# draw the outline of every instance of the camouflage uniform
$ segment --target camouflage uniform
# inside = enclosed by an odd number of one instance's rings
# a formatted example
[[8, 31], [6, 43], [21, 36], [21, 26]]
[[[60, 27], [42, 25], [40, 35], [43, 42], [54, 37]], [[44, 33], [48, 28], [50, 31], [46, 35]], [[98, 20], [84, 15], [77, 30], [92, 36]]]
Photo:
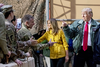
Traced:
[[[23, 42], [18, 40], [20, 40], [20, 39], [17, 34], [16, 30], [14, 26], [10, 20], [6, 19], [5, 22], [6, 29], [5, 32], [6, 30], [6, 35], [7, 45], [9, 49], [11, 52], [11, 59], [15, 61], [17, 58], [24, 58], [26, 56], [25, 52], [22, 51], [18, 49], [20, 46], [24, 46], [26, 47], [26, 46], [31, 44], [31, 42], [29, 41]], [[12, 6], [13, 5], [5, 5], [1, 7], [1, 10], [2, 12], [5, 16], [7, 19], [6, 14], [7, 12], [13, 11]], [[9, 14], [7, 14], [7, 15], [8, 15]], [[23, 47], [23, 48], [24, 48], [25, 47]]]
[[31, 43], [28, 41], [24, 42], [20, 41], [17, 40], [19, 40], [17, 34], [16, 30], [14, 26], [10, 21], [6, 19], [5, 21], [6, 29], [6, 33], [7, 45], [9, 49], [11, 52], [11, 59], [15, 61], [17, 58], [22, 58], [23, 56], [23, 58], [27, 55], [22, 51], [17, 48], [21, 45], [25, 45], [26, 43], [26, 45]]
[[[26, 41], [30, 40], [30, 39], [32, 36], [34, 40], [34, 38], [31, 33], [23, 23], [22, 22], [22, 27], [18, 32], [18, 36], [20, 37], [21, 41]], [[44, 49], [44, 48], [49, 46], [47, 42], [47, 44], [42, 44], [40, 43], [38, 44], [33, 47], [32, 46], [30, 47], [34, 48], [34, 50], [37, 50], [35, 51], [40, 50]]]
[[[33, 37], [30, 31], [28, 30], [26, 26], [22, 23], [22, 27], [18, 32], [18, 34], [22, 41], [27, 41], [28, 40], [32, 37]], [[39, 67], [39, 63], [38, 65], [39, 61], [37, 60], [39, 60], [35, 53], [34, 52], [34, 51], [41, 50], [46, 47], [50, 45], [47, 44], [49, 43], [43, 44], [40, 43], [36, 45], [33, 47], [32, 45], [31, 47], [33, 51], [33, 56], [35, 59], [35, 63], [36, 67]], [[35, 38], [33, 38], [33, 39], [34, 39]]]
[[4, 55], [8, 54], [8, 50], [6, 42], [6, 37], [5, 24], [5, 19], [3, 13], [0, 12], [0, 61], [1, 63], [1, 59], [5, 56]]
[[[17, 57], [16, 50], [17, 49], [12, 48], [16, 46], [15, 41], [15, 34], [14, 30], [15, 32], [15, 27], [14, 26], [10, 21], [6, 19], [5, 21], [6, 29], [6, 35], [7, 45], [9, 49], [11, 52], [11, 57], [12, 58], [15, 60], [17, 58], [13, 57], [12, 56], [15, 56], [16, 55]], [[12, 55], [13, 53], [14, 55]]]

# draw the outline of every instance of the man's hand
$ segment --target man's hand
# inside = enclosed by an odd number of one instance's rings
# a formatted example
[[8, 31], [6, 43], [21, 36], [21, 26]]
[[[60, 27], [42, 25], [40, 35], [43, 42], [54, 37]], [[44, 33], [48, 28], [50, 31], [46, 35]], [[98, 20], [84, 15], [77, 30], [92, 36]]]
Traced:
[[8, 54], [8, 58], [10, 58], [11, 54], [11, 52], [9, 50], [7, 56]]
[[27, 57], [30, 57], [30, 53], [28, 51], [26, 54]]
[[23, 62], [19, 60], [17, 59], [16, 58], [15, 63], [17, 63], [18, 66], [21, 67], [23, 63], [21, 63]]
[[31, 45], [34, 46], [37, 44], [37, 40], [31, 40]]
[[58, 42], [51, 42], [52, 39], [51, 38], [49, 42], [47, 42], [51, 45], [49, 46], [54, 46], [52, 45]]
[[33, 37], [30, 38], [31, 44], [31, 46], [33, 46], [37, 44], [37, 40], [33, 40]]
[[9, 63], [9, 59], [7, 58], [10, 58], [11, 54], [11, 52], [9, 50], [8, 53], [6, 56], [6, 63], [8, 64]]
[[67, 25], [67, 23], [66, 22], [62, 22], [62, 27], [68, 26]]

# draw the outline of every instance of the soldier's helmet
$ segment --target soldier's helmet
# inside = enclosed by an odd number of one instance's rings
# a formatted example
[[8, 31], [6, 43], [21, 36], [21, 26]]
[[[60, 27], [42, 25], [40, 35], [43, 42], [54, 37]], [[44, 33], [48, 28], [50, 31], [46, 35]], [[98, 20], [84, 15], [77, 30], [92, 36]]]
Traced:
[[7, 12], [11, 11], [12, 9], [13, 11], [12, 6], [13, 5], [5, 5], [1, 7], [1, 12], [4, 14]]

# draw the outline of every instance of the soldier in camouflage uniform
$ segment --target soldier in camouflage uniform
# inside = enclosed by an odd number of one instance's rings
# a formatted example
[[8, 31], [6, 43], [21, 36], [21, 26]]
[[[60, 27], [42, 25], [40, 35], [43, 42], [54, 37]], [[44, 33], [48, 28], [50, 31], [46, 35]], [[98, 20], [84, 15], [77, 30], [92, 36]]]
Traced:
[[[30, 38], [34, 39], [34, 38], [29, 30], [29, 29], [33, 27], [34, 23], [34, 18], [30, 15], [25, 15], [22, 19], [22, 23], [23, 21], [22, 26], [22, 27], [18, 32], [18, 34], [22, 41], [26, 41], [32, 39]], [[34, 52], [34, 49], [36, 51], [37, 50], [41, 50], [46, 47], [50, 45], [51, 46], [55, 43], [50, 41], [46, 44], [38, 44], [33, 47], [31, 47], [33, 51], [33, 55], [35, 59], [35, 66], [38, 67], [39, 67], [39, 65], [38, 62], [39, 64], [38, 58]]]
[[1, 7], [3, 13], [4, 13], [6, 20], [5, 18], [6, 31], [6, 35], [7, 45], [10, 51], [11, 51], [11, 55], [10, 59], [14, 61], [19, 65], [22, 65], [22, 61], [18, 60], [17, 58], [21, 57], [25, 56], [23, 57], [28, 56], [28, 54], [23, 52], [24, 51], [18, 50], [19, 43], [21, 45], [26, 45], [26, 46], [31, 44], [32, 42], [29, 40], [25, 42], [19, 41], [18, 42], [19, 39], [17, 35], [17, 34], [16, 30], [14, 26], [11, 22], [12, 18], [13, 20], [14, 14], [12, 9], [12, 5], [5, 5]]
[[[5, 56], [9, 55], [8, 56], [10, 57], [10, 53], [11, 54], [8, 50], [6, 42], [6, 38], [5, 25], [5, 20], [4, 16], [2, 12], [0, 12], [0, 64], [2, 62], [4, 57], [7, 58]], [[4, 6], [2, 5], [4, 4], [0, 4], [0, 7]]]

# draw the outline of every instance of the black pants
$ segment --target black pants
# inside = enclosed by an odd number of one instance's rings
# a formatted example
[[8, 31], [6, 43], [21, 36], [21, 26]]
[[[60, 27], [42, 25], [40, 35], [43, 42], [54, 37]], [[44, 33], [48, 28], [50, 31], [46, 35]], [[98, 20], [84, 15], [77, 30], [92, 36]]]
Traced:
[[84, 52], [81, 46], [81, 50], [77, 53], [79, 54], [75, 54], [74, 58], [74, 62], [73, 67], [84, 67], [86, 61], [88, 67], [95, 67], [95, 65], [93, 65], [93, 54], [92, 47], [88, 46], [87, 50], [85, 51]]
[[42, 50], [40, 53], [37, 53], [35, 50], [34, 52], [35, 63], [35, 67], [48, 67], [46, 61], [45, 56], [42, 55], [41, 57], [40, 54], [42, 54]]
[[64, 67], [65, 57], [57, 59], [50, 59], [51, 65], [51, 67]]

